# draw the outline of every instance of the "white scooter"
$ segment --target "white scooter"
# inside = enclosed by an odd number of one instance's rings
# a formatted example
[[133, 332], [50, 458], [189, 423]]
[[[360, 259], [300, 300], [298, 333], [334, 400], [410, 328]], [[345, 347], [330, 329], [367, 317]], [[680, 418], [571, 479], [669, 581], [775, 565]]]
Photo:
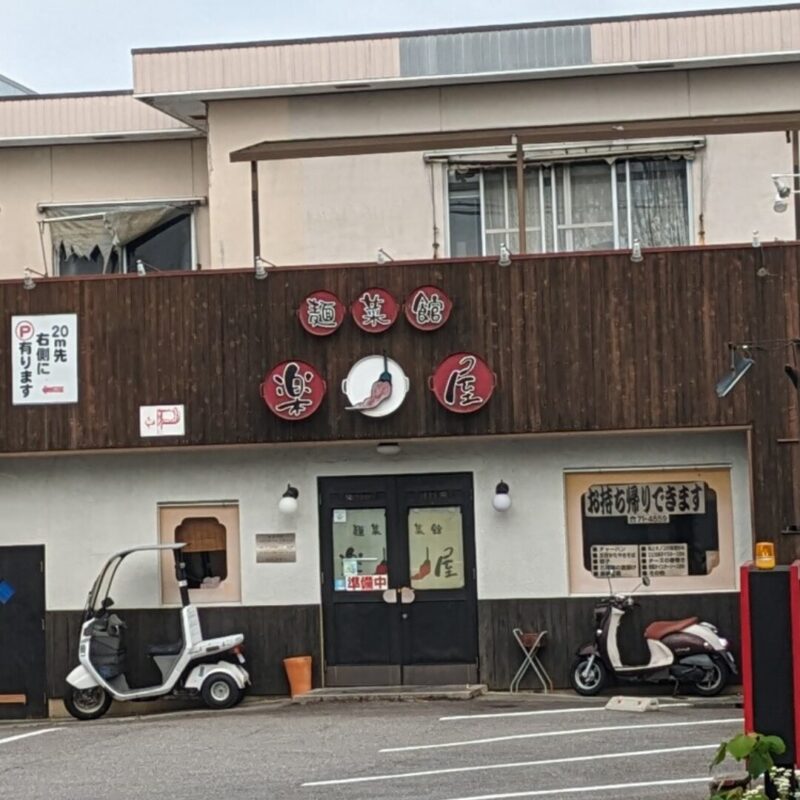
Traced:
[[[236, 634], [207, 640], [203, 638], [197, 608], [190, 603], [185, 567], [179, 551], [186, 545], [180, 543], [130, 548], [113, 555], [106, 563], [90, 590], [84, 613], [79, 645], [79, 665], [67, 675], [64, 702], [70, 714], [80, 720], [96, 719], [105, 714], [113, 700], [124, 701], [148, 700], [171, 695], [200, 695], [209, 708], [230, 708], [241, 700], [250, 681], [242, 652], [243, 634]], [[126, 677], [125, 623], [110, 609], [114, 602], [108, 594], [121, 562], [132, 553], [167, 550], [174, 553], [176, 578], [180, 588], [182, 641], [173, 644], [150, 646], [147, 651], [160, 670], [162, 681], [159, 685], [138, 689], [129, 688]]]

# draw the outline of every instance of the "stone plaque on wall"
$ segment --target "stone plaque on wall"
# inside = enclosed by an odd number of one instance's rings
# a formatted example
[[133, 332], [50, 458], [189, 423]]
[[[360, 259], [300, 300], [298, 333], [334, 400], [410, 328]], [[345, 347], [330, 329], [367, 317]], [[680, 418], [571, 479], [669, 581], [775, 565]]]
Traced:
[[277, 534], [256, 534], [256, 563], [281, 563], [296, 562], [296, 533], [279, 533]]

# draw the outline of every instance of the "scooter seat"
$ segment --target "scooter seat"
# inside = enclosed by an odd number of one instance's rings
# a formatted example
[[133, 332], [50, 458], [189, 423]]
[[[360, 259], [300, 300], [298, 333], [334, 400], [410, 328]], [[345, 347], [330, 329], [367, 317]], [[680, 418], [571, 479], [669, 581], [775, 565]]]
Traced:
[[698, 617], [691, 617], [680, 620], [666, 621], [655, 621], [649, 624], [645, 630], [645, 637], [648, 639], [660, 640], [669, 634], [678, 632], [691, 625], [695, 624], [700, 621]]
[[167, 656], [178, 655], [181, 651], [183, 647], [183, 643], [180, 641], [173, 643], [150, 645], [147, 648], [147, 654], [151, 656]]

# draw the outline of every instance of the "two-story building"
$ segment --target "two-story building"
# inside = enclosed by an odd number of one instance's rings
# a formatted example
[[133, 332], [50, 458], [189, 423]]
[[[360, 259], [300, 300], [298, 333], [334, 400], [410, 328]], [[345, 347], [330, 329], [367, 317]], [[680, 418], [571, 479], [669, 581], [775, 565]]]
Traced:
[[[796, 555], [797, 396], [782, 370], [798, 336], [797, 208], [790, 194], [777, 214], [775, 174], [791, 193], [798, 168], [800, 6], [314, 40], [134, 51], [134, 92], [0, 99], [0, 353], [0, 578], [40, 604], [44, 619], [13, 617], [15, 595], [3, 606], [21, 655], [0, 674], [0, 692], [25, 698], [19, 713], [38, 713], [46, 696], [57, 699], [75, 652], [78, 610], [103, 558], [131, 544], [184, 541], [192, 592], [209, 630], [244, 629], [257, 693], [283, 693], [282, 657], [312, 653], [318, 684], [477, 683], [506, 687], [520, 657], [510, 633], [515, 626], [549, 630], [545, 664], [563, 686], [574, 650], [592, 631], [591, 606], [613, 569], [621, 590], [653, 577], [642, 603], [647, 616], [703, 615], [737, 640], [737, 567], [750, 557], [754, 537], [776, 540], [783, 559]], [[168, 569], [154, 560], [142, 564], [118, 595], [139, 645], [177, 633]], [[714, 384], [745, 351], [727, 346], [753, 344], [756, 365], [728, 397], [718, 398]], [[133, 664], [133, 682], [148, 680], [144, 655]]]

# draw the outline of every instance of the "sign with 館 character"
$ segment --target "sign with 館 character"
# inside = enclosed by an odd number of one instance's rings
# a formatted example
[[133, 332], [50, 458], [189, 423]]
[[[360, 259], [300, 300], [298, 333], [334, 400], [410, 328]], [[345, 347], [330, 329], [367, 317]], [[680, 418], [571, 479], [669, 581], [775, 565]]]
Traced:
[[77, 348], [78, 326], [76, 314], [11, 316], [12, 405], [41, 405], [78, 403], [78, 361]]

